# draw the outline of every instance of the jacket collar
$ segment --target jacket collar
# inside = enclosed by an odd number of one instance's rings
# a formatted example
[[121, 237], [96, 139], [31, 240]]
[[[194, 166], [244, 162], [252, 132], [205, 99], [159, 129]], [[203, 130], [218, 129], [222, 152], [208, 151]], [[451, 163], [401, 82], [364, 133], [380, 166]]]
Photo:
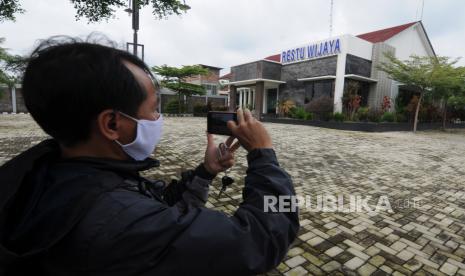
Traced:
[[160, 164], [159, 160], [148, 158], [142, 161], [138, 161], [133, 159], [129, 160], [120, 160], [104, 158], [86, 157], [76, 157], [74, 158], [62, 159], [61, 162], [85, 163], [95, 168], [100, 169], [107, 170], [118, 171], [126, 173], [135, 173], [147, 170], [155, 167], [159, 167]]

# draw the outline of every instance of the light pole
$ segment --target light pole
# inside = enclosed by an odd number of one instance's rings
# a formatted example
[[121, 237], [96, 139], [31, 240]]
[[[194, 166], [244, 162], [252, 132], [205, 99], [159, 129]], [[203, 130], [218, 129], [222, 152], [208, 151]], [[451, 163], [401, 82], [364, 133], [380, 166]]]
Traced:
[[[137, 56], [139, 43], [138, 45], [138, 35], [137, 33], [139, 29], [139, 7], [138, 0], [129, 0], [129, 6], [125, 11], [132, 15], [132, 19], [133, 39], [133, 44], [132, 42], [133, 50], [133, 54]], [[143, 44], [142, 46], [142, 59], [144, 58], [143, 55], [144, 57]], [[128, 51], [129, 49], [129, 45], [132, 43], [128, 43], [127, 46]]]
[[[133, 33], [133, 43], [127, 42], [126, 46], [128, 52], [129, 50], [130, 45], [132, 45], [133, 49], [133, 54], [137, 56], [138, 52], [138, 47], [141, 46], [141, 56], [143, 61], [144, 59], [144, 52], [145, 48], [143, 44], [138, 44], [138, 35], [137, 33], [139, 29], [139, 12], [140, 8], [139, 1], [141, 0], [128, 0], [128, 6], [125, 10], [128, 14], [132, 14], [132, 28], [134, 32]], [[185, 0], [183, 0], [183, 4], [179, 4], [179, 8], [182, 12], [187, 10], [191, 8], [189, 6], [185, 4]]]

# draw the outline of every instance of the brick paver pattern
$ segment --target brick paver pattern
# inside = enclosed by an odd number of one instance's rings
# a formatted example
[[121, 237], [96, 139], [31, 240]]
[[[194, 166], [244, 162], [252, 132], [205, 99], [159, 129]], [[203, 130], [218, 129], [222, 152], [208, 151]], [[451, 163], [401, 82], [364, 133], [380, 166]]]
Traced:
[[[343, 195], [344, 199], [351, 195], [366, 197], [371, 196], [370, 204], [375, 204], [380, 196], [387, 196], [394, 212], [383, 211], [373, 214], [362, 212], [322, 212], [303, 207], [300, 212], [301, 226], [298, 237], [282, 263], [267, 275], [389, 275], [465, 275], [465, 131], [448, 132], [432, 131], [414, 134], [405, 132], [369, 133], [342, 131], [302, 126], [265, 123], [271, 134], [280, 164], [292, 177], [298, 195], [315, 197], [319, 195]], [[182, 170], [194, 168], [202, 160], [206, 144], [206, 120], [202, 118], [166, 118], [163, 138], [154, 155], [161, 161], [161, 166], [145, 172], [145, 176], [167, 180], [179, 177]], [[26, 114], [12, 115], [0, 115], [0, 164], [47, 137]], [[213, 181], [207, 206], [232, 215], [241, 201], [241, 195], [247, 163], [245, 150], [239, 149], [236, 154], [236, 164], [227, 174], [235, 179], [234, 185], [219, 197], [220, 181], [222, 174]], [[216, 140], [220, 142], [226, 138], [217, 136]], [[347, 199], [343, 206], [350, 205]]]

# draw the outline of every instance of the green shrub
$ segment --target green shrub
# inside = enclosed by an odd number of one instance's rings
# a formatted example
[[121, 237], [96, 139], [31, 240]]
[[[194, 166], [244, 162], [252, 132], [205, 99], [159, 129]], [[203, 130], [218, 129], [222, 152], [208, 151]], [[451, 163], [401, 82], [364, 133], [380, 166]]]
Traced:
[[314, 117], [318, 120], [322, 120], [326, 121], [331, 119], [333, 114], [334, 102], [333, 98], [328, 97], [326, 96], [322, 96], [311, 101], [305, 105], [305, 110], [308, 112], [312, 113]]
[[166, 103], [164, 111], [166, 112], [164, 113], [174, 114], [179, 113], [179, 103], [177, 99], [173, 99]]
[[307, 113], [303, 107], [298, 107], [296, 111], [296, 118], [301, 119], [306, 119]]
[[381, 120], [381, 114], [379, 112], [372, 110], [368, 112], [368, 121], [373, 122], [380, 122]]
[[404, 112], [397, 112], [396, 115], [396, 121], [399, 122], [406, 122], [408, 121], [408, 117], [406, 116]]
[[313, 114], [304, 110], [306, 109], [303, 107], [291, 107], [288, 114], [290, 118], [300, 119], [305, 120], [312, 120], [313, 118]]
[[313, 120], [313, 114], [308, 112], [306, 114], [305, 120]]
[[341, 122], [343, 122], [345, 118], [344, 114], [340, 113], [341, 112], [337, 112], [333, 114], [333, 117], [334, 121]]
[[394, 122], [395, 120], [395, 114], [391, 112], [386, 112], [382, 115], [381, 120], [383, 122]]
[[296, 113], [297, 109], [296, 107], [293, 107], [289, 108], [288, 116], [291, 118], [296, 118]]
[[369, 118], [369, 111], [370, 111], [368, 107], [360, 107], [356, 113], [356, 115], [355, 116], [359, 119], [357, 120], [363, 121], [367, 121]]
[[299, 119], [300, 115], [301, 117], [303, 113], [302, 112], [302, 107], [292, 107], [289, 111], [289, 116], [292, 118]]
[[195, 106], [194, 104], [193, 110], [194, 114], [206, 114], [208, 112], [207, 107], [207, 105], [203, 104], [196, 104]]

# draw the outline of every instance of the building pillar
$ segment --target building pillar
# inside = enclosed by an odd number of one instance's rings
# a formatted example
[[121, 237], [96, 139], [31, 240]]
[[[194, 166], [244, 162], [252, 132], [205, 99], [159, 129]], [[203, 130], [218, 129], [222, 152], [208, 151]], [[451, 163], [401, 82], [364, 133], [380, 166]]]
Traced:
[[12, 105], [12, 113], [17, 113], [17, 109], [16, 96], [16, 88], [14, 84], [11, 89]]
[[250, 109], [253, 109], [252, 100], [252, 89], [250, 89], [248, 95], [248, 104], [250, 107]]
[[342, 112], [343, 108], [342, 97], [343, 97], [344, 89], [345, 76], [346, 58], [347, 53], [342, 53], [338, 55], [337, 60], [337, 64], [336, 75], [334, 91], [334, 107], [333, 112]]
[[234, 85], [230, 85], [229, 92], [229, 110], [231, 111], [235, 111], [236, 107], [236, 100], [237, 94], [236, 96], [237, 91], [235, 86]]
[[245, 101], [244, 106], [247, 107], [249, 106], [250, 96], [250, 91], [251, 93], [250, 89], [248, 89], [245, 96]]
[[251, 102], [252, 108], [253, 109], [255, 109], [255, 90], [252, 90], [252, 98], [251, 96], [252, 100], [252, 104]]
[[256, 83], [256, 84], [254, 96], [255, 96], [255, 114], [254, 114], [259, 121], [263, 111], [264, 93], [264, 82], [262, 81], [260, 81]]
[[242, 107], [243, 103], [243, 95], [244, 91], [241, 89], [239, 92], [239, 107]]

